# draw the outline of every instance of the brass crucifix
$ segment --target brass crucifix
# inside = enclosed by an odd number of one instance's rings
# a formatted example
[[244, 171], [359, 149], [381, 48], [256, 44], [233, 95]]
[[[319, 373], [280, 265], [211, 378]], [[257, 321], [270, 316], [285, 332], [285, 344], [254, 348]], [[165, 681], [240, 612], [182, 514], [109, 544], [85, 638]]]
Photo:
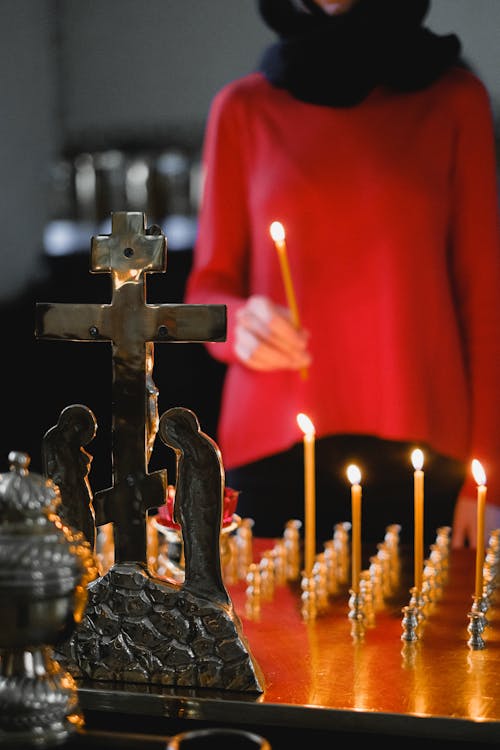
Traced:
[[91, 273], [110, 273], [112, 281], [112, 304], [84, 304], [36, 303], [36, 338], [43, 340], [58, 340], [111, 342], [112, 350], [112, 486], [95, 494], [94, 505], [97, 525], [114, 522], [115, 562], [133, 562], [146, 563], [146, 511], [164, 504], [167, 481], [165, 469], [148, 474], [148, 465], [158, 427], [157, 390], [152, 380], [155, 343], [224, 341], [226, 334], [226, 306], [219, 305], [147, 304], [146, 273], [166, 271], [166, 239], [157, 227], [146, 230], [144, 214], [139, 212], [114, 212], [112, 216], [112, 233], [91, 238]]

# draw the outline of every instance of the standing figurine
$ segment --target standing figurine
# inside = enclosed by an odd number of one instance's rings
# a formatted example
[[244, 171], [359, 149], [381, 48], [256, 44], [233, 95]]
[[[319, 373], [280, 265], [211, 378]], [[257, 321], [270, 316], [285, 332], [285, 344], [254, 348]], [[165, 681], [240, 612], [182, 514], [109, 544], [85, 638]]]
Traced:
[[61, 498], [58, 514], [71, 527], [82, 532], [89, 543], [93, 552], [95, 548], [95, 516], [92, 502], [93, 498], [88, 476], [90, 469], [92, 457], [83, 447], [92, 441], [96, 432], [96, 420], [91, 410], [85, 406], [77, 404], [68, 406], [61, 411], [57, 424], [48, 430], [43, 438], [42, 447], [43, 473], [59, 487]]

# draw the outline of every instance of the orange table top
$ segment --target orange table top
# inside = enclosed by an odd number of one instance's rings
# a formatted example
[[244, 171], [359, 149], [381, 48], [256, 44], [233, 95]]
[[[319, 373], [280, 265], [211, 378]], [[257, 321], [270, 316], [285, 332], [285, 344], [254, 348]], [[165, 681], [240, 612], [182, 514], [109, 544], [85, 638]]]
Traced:
[[[165, 716], [182, 716], [216, 721], [253, 722], [261, 727], [265, 724], [364, 731], [437, 738], [500, 742], [500, 614], [493, 600], [486, 614], [488, 625], [483, 634], [485, 649], [473, 650], [467, 646], [469, 617], [474, 589], [475, 553], [471, 550], [451, 551], [448, 575], [441, 598], [431, 607], [419, 640], [412, 643], [402, 641], [402, 607], [409, 603], [409, 582], [402, 559], [400, 584], [376, 614], [374, 626], [365, 629], [362, 636], [353, 636], [348, 604], [349, 593], [346, 586], [331, 598], [327, 610], [308, 620], [301, 615], [300, 582], [294, 581], [275, 587], [271, 600], [262, 602], [258, 619], [246, 615], [246, 584], [244, 580], [227, 586], [243, 625], [244, 636], [264, 676], [265, 688], [263, 695], [253, 696], [211, 691], [134, 686], [116, 691], [83, 682], [80, 688], [82, 707], [94, 708], [107, 702], [111, 710], [128, 710]], [[273, 541], [256, 539], [253, 551], [256, 560]], [[133, 709], [127, 696], [134, 695]]]

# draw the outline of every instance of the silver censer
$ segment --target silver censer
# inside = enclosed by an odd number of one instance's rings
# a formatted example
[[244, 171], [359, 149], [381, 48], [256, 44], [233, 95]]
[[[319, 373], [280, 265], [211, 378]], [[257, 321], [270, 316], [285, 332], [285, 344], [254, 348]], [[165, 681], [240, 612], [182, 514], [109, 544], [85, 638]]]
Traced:
[[53, 648], [60, 640], [68, 637], [83, 614], [87, 598], [87, 583], [98, 574], [90, 546], [81, 533], [66, 526], [57, 514], [57, 506], [60, 502], [59, 490], [51, 480], [28, 471], [30, 459], [27, 454], [12, 451], [9, 455], [10, 471], [0, 475], [0, 746], [46, 747], [60, 743], [83, 726], [83, 718], [79, 708], [75, 682], [53, 657]]

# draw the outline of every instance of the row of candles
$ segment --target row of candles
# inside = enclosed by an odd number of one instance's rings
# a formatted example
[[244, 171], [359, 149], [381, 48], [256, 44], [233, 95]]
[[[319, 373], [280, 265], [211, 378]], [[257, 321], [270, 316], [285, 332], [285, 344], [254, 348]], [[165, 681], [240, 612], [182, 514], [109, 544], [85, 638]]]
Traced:
[[[316, 552], [316, 531], [315, 450], [315, 428], [310, 418], [301, 412], [297, 417], [297, 422], [303, 433], [304, 455], [304, 566], [306, 575], [311, 574]], [[424, 549], [424, 455], [421, 449], [417, 448], [412, 452], [411, 459], [414, 470], [414, 584], [416, 591], [420, 593], [422, 588]], [[359, 580], [361, 569], [361, 471], [356, 465], [352, 464], [347, 467], [347, 477], [351, 485], [351, 555], [352, 573], [351, 588], [354, 594], [359, 593]], [[478, 599], [482, 596], [483, 584], [485, 504], [487, 491], [485, 473], [480, 462], [475, 458], [472, 462], [472, 471], [477, 487], [477, 528], [475, 574], [475, 595]], [[300, 319], [288, 260], [284, 226], [275, 220], [270, 226], [270, 234], [277, 252], [288, 305], [293, 323], [297, 329], [300, 325]], [[307, 370], [301, 370], [301, 377], [307, 378]]]
[[[316, 553], [316, 524], [315, 451], [315, 430], [313, 422], [305, 413], [298, 413], [297, 422], [303, 433], [304, 465], [304, 568], [306, 577], [311, 573]], [[424, 557], [424, 452], [417, 447], [411, 455], [414, 472], [414, 587], [419, 594], [422, 590], [423, 565]], [[354, 594], [359, 593], [362, 548], [361, 541], [362, 490], [361, 485], [361, 471], [357, 465], [351, 464], [347, 467], [346, 474], [351, 486], [351, 589]], [[477, 487], [477, 525], [475, 579], [475, 596], [480, 599], [483, 589], [484, 538], [485, 506], [487, 489], [485, 472], [480, 462], [475, 458], [472, 462], [472, 471]]]

